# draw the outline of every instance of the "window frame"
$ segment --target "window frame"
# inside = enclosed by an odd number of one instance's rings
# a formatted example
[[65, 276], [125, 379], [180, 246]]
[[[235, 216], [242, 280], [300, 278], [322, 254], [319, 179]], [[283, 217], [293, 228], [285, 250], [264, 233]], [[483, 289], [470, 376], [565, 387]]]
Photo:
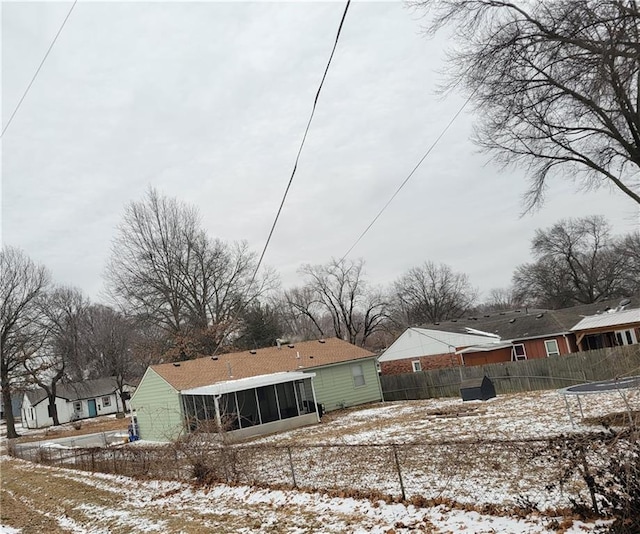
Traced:
[[[523, 361], [527, 360], [526, 349], [524, 344], [522, 343], [516, 343], [518, 344], [513, 344], [512, 349], [512, 361]], [[522, 354], [520, 355], [517, 350], [519, 348], [523, 349], [522, 350]]]
[[[559, 345], [557, 339], [551, 339], [547, 340], [544, 340], [545, 349], [547, 357], [559, 356], [560, 354]], [[554, 343], [555, 345], [555, 351], [553, 351], [549, 350], [549, 346], [547, 345], [550, 343]]]
[[112, 406], [111, 397], [109, 396], [105, 396], [101, 398], [102, 404], [102, 408], [111, 407], [111, 404]]
[[419, 360], [413, 360], [411, 363], [413, 372], [421, 372], [422, 370], [421, 361]]
[[75, 413], [79, 413], [83, 411], [82, 406], [82, 401], [75, 401], [74, 400], [73, 407]]
[[[351, 371], [354, 387], [355, 388], [366, 387], [366, 380], [364, 372], [364, 368], [362, 364], [352, 364], [351, 367]], [[358, 383], [360, 379], [363, 383]]]

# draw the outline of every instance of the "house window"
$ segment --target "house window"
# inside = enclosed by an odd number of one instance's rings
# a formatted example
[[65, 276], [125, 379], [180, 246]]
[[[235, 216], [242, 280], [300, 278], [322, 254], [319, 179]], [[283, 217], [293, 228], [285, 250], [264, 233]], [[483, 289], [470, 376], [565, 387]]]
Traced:
[[74, 401], [73, 407], [75, 412], [81, 412], [82, 410], [82, 402], [80, 401], [76, 401], [75, 403]]
[[547, 355], [547, 357], [560, 355], [557, 340], [553, 339], [551, 340], [547, 340], [544, 342]]
[[103, 407], [110, 407], [111, 405], [111, 397], [107, 396], [103, 397], [102, 398], [102, 403]]
[[622, 330], [615, 332], [616, 340], [618, 345], [631, 345], [637, 343], [634, 331], [632, 330]]
[[355, 387], [360, 387], [365, 385], [365, 378], [362, 365], [358, 364], [356, 365], [352, 365], [351, 368]]
[[412, 361], [412, 364], [413, 372], [418, 372], [422, 371], [421, 362], [418, 360], [414, 361]]
[[527, 358], [524, 344], [514, 344], [512, 350], [512, 361], [517, 361], [526, 360]]

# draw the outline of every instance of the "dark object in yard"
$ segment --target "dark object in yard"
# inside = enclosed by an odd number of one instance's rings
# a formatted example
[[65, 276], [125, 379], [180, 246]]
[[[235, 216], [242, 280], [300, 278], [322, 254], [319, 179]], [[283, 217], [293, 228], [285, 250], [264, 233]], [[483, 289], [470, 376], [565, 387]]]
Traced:
[[476, 400], [482, 400], [484, 401], [496, 397], [495, 387], [490, 379], [486, 376], [481, 378], [471, 379], [463, 381], [460, 386], [460, 393], [463, 401]]

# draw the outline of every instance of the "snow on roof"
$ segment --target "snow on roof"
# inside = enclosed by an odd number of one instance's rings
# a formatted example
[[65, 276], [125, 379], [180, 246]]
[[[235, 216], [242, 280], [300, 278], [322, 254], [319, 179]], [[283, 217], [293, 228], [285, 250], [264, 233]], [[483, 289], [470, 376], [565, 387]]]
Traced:
[[256, 388], [264, 386], [313, 378], [317, 374], [310, 372], [306, 373], [305, 372], [282, 372], [256, 376], [234, 380], [229, 380], [205, 386], [190, 389], [181, 391], [182, 395], [218, 395], [230, 392], [239, 391]]
[[596, 315], [588, 316], [579, 321], [571, 330], [575, 332], [576, 331], [586, 330], [617, 326], [623, 326], [635, 323], [640, 323], [640, 308], [634, 308], [634, 309], [612, 312], [607, 312]]

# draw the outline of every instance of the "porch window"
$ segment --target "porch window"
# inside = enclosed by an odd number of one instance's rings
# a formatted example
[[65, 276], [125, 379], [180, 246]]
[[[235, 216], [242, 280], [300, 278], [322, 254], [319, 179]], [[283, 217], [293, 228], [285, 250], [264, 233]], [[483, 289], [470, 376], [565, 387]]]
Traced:
[[557, 340], [553, 339], [551, 340], [545, 340], [545, 347], [547, 355], [547, 357], [556, 356], [560, 355], [560, 353], [558, 345]]
[[633, 330], [623, 330], [615, 332], [616, 340], [618, 346], [625, 345], [631, 345], [637, 343], [635, 334]]
[[527, 358], [524, 344], [514, 344], [512, 350], [512, 361], [517, 361], [526, 360]]
[[352, 374], [355, 387], [361, 387], [366, 384], [365, 379], [363, 368], [361, 364], [351, 365]]
[[412, 364], [413, 372], [418, 372], [422, 371], [421, 362], [418, 360], [414, 361], [412, 361]]
[[76, 401], [75, 403], [74, 401], [73, 407], [75, 412], [81, 412], [82, 410], [82, 402], [80, 401]]
[[111, 397], [107, 396], [106, 396], [102, 398], [102, 403], [103, 407], [110, 407], [111, 405]]

